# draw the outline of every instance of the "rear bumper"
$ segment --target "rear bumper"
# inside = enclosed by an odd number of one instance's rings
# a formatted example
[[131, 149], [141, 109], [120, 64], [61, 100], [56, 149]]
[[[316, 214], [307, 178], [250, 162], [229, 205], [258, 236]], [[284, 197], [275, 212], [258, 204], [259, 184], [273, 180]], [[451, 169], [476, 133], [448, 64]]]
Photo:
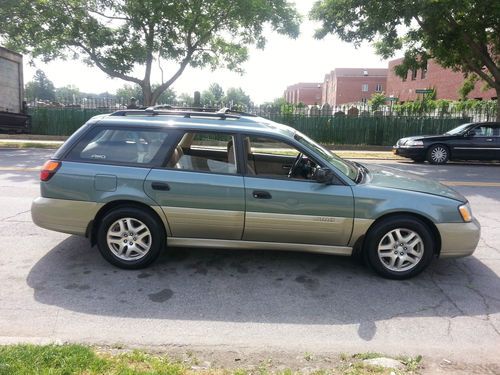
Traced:
[[88, 225], [94, 218], [102, 205], [101, 203], [81, 201], [56, 199], [50, 198], [38, 197], [32, 203], [31, 210], [32, 220], [36, 225], [46, 229], [70, 234], [85, 235], [87, 230]]
[[425, 158], [426, 156], [426, 151], [424, 148], [408, 147], [393, 146], [393, 153], [400, 156], [404, 157], [413, 158]]
[[472, 254], [476, 248], [480, 238], [480, 224], [475, 218], [471, 223], [444, 223], [436, 225], [441, 237], [441, 248], [440, 257], [445, 258], [464, 257]]

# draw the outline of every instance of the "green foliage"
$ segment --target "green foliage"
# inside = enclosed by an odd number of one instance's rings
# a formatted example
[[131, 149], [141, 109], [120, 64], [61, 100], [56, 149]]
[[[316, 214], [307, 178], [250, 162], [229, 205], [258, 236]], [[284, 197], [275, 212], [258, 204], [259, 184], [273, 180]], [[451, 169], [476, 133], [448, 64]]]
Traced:
[[[285, 0], [186, 0], [182, 1], [86, 0], [4, 0], [0, 9], [0, 37], [5, 38], [9, 47], [19, 52], [47, 61], [57, 58], [83, 58], [89, 65], [96, 66], [113, 78], [118, 78], [140, 85], [143, 92], [144, 103], [148, 105], [156, 102], [163, 91], [171, 86], [184, 71], [187, 66], [197, 67], [226, 68], [241, 73], [241, 64], [248, 59], [248, 45], [256, 45], [259, 49], [265, 46], [265, 26], [279, 33], [292, 37], [298, 36], [300, 17], [293, 4]], [[154, 90], [151, 86], [151, 75], [153, 67], [159, 66], [163, 76], [161, 63], [167, 61], [176, 66]], [[138, 77], [132, 74], [143, 66], [143, 71]]]
[[372, 110], [377, 110], [385, 104], [386, 100], [386, 98], [385, 93], [381, 92], [383, 93], [374, 93], [370, 99], [369, 102], [370, 107], [371, 105]]
[[[465, 73], [473, 73], [496, 90], [498, 96], [500, 96], [500, 15], [500, 2], [487, 0], [421, 0], [416, 2], [412, 0], [389, 0], [373, 1], [351, 0], [320, 0], [315, 3], [310, 14], [311, 18], [321, 21], [322, 25], [316, 32], [316, 37], [321, 38], [330, 33], [336, 34], [343, 40], [358, 45], [364, 41], [374, 41], [378, 53], [385, 58], [389, 58], [399, 51], [404, 51], [404, 60], [395, 70], [399, 76], [405, 77], [409, 69], [425, 69], [428, 58], [434, 58], [441, 66]], [[500, 110], [498, 110], [498, 119], [500, 119]]]
[[187, 107], [195, 105], [194, 104], [194, 100], [193, 96], [187, 93], [181, 93], [178, 98], [177, 101], [179, 105], [183, 106], [187, 106]]
[[68, 86], [59, 87], [55, 89], [55, 95], [56, 101], [63, 102], [74, 99], [79, 98], [81, 95], [79, 88], [74, 85], [66, 85]]
[[54, 85], [48, 78], [42, 70], [38, 69], [36, 71], [32, 81], [28, 82], [25, 86], [25, 95], [28, 101], [32, 101], [36, 99], [41, 100], [45, 100], [54, 101], [56, 98], [56, 93]]
[[238, 110], [245, 110], [251, 107], [252, 102], [249, 95], [244, 92], [241, 88], [228, 88], [225, 95], [224, 100], [225, 104], [229, 107]]
[[222, 87], [217, 83], [212, 83], [207, 90], [204, 90], [201, 94], [201, 104], [210, 107], [214, 107], [221, 106], [224, 96], [224, 91]]
[[469, 74], [464, 81], [462, 85], [459, 89], [459, 93], [461, 100], [465, 100], [475, 87], [476, 82], [480, 79], [479, 78], [476, 74]]

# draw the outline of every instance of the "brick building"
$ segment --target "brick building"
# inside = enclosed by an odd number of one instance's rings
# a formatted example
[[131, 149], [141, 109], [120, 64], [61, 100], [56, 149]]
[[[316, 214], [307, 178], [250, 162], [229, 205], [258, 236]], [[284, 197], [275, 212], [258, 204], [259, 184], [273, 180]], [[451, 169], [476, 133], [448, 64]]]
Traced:
[[[398, 98], [400, 103], [405, 101], [418, 99], [420, 95], [415, 92], [416, 89], [436, 89], [436, 99], [443, 99], [458, 100], [460, 97], [458, 91], [463, 84], [464, 78], [462, 73], [443, 68], [433, 60], [428, 61], [427, 69], [408, 72], [405, 80], [395, 74], [394, 67], [402, 62], [402, 58], [389, 61], [389, 71], [387, 79], [387, 90], [385, 90], [386, 95]], [[482, 91], [483, 82], [477, 82], [474, 90], [468, 95], [468, 98], [482, 100], [496, 99], [496, 95], [495, 90], [491, 89], [486, 91]]]
[[321, 104], [328, 104], [333, 107], [348, 103], [363, 102], [369, 99], [376, 92], [380, 92], [385, 91], [388, 69], [382, 68], [338, 68], [325, 75], [324, 81], [322, 85], [322, 97]]
[[287, 87], [284, 93], [284, 97], [287, 102], [295, 104], [302, 103], [309, 105], [321, 104], [321, 83], [298, 83]]

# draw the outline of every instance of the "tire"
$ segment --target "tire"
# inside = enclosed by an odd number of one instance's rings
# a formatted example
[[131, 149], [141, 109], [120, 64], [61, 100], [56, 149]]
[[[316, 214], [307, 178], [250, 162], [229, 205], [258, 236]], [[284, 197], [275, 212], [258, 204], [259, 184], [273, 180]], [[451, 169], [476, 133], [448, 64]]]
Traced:
[[145, 268], [157, 259], [165, 245], [165, 231], [162, 223], [159, 222], [155, 216], [143, 209], [135, 207], [120, 207], [109, 212], [103, 217], [99, 224], [97, 231], [97, 244], [100, 252], [105, 259], [110, 263], [120, 268], [127, 269], [138, 269]]
[[445, 164], [449, 159], [450, 153], [448, 147], [444, 145], [440, 144], [435, 144], [437, 145], [433, 145], [428, 149], [427, 154], [427, 159], [429, 163], [438, 165], [441, 164]]
[[377, 273], [385, 278], [401, 280], [410, 278], [416, 276], [428, 267], [434, 257], [435, 251], [435, 244], [432, 233], [426, 224], [417, 218], [407, 215], [398, 215], [387, 218], [375, 223], [366, 236], [364, 249], [366, 258], [369, 264]]

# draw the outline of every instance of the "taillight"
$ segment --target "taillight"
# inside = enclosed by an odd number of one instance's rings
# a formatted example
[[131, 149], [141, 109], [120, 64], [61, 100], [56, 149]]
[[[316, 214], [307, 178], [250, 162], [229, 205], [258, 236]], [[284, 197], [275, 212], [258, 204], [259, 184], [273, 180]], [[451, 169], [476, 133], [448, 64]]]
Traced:
[[40, 180], [45, 182], [46, 181], [50, 180], [52, 177], [60, 167], [61, 166], [61, 162], [51, 160], [47, 160], [44, 164], [40, 173]]

